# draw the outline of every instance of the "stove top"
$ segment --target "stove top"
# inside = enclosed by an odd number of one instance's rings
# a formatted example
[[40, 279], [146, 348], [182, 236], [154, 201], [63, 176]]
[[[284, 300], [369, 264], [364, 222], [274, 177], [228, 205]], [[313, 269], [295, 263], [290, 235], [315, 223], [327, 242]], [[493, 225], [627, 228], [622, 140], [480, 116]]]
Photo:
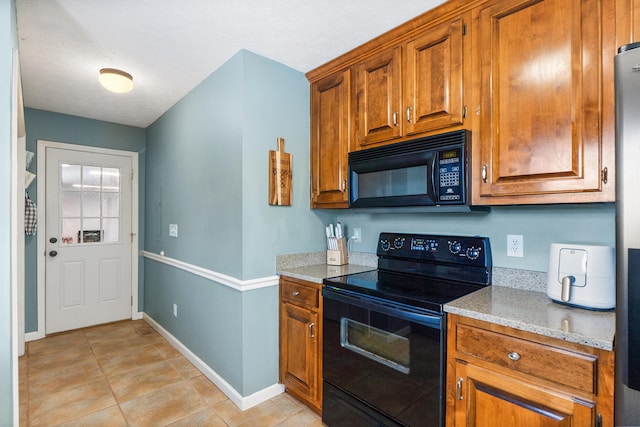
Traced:
[[475, 291], [491, 283], [491, 252], [488, 238], [476, 237], [381, 233], [378, 244], [379, 268], [376, 270], [325, 279], [324, 284], [330, 287], [363, 294], [385, 300], [391, 300], [405, 305], [424, 308], [442, 314], [444, 304]]
[[444, 281], [397, 273], [376, 270], [325, 279], [324, 283], [330, 287], [364, 294], [382, 299], [394, 301], [405, 305], [421, 307], [439, 313], [443, 313], [443, 305], [481, 288], [478, 285]]

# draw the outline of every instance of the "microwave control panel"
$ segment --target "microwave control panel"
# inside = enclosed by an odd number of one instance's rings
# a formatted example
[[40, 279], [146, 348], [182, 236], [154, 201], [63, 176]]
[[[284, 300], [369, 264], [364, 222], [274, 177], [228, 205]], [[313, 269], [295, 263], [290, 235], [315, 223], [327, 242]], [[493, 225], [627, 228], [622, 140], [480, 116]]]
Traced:
[[437, 167], [436, 179], [438, 202], [443, 203], [459, 203], [465, 201], [463, 190], [465, 181], [464, 172], [464, 160], [462, 147], [457, 147], [439, 151], [436, 160], [436, 169]]

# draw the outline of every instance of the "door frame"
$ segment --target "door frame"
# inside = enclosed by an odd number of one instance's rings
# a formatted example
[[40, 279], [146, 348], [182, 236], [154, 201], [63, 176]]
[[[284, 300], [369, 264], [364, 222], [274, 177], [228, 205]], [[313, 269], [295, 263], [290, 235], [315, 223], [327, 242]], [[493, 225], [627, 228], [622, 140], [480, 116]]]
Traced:
[[46, 205], [45, 201], [46, 191], [46, 148], [52, 148], [85, 152], [99, 154], [105, 154], [130, 157], [133, 171], [131, 198], [131, 231], [134, 237], [131, 250], [131, 293], [132, 297], [131, 318], [135, 320], [142, 318], [142, 312], [138, 312], [138, 275], [139, 265], [138, 261], [139, 241], [139, 176], [138, 153], [128, 151], [94, 147], [65, 143], [43, 140], [37, 140], [37, 175], [42, 178], [37, 180], [37, 219], [40, 229], [37, 235], [37, 284], [38, 330], [34, 333], [29, 334], [29, 338], [34, 339], [44, 338], [46, 334], [45, 321], [45, 306], [46, 296], [45, 289], [46, 277], [45, 272], [46, 266], [44, 253], [46, 248], [46, 234], [44, 230], [46, 222]]

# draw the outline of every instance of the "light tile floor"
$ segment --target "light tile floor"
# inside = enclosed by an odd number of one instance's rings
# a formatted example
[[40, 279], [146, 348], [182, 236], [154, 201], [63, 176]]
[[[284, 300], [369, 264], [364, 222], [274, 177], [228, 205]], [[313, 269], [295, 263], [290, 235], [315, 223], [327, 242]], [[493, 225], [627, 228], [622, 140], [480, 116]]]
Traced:
[[125, 321], [53, 335], [44, 339], [27, 343], [26, 355], [19, 359], [20, 421], [21, 426], [206, 426], [321, 427], [322, 423], [319, 416], [302, 404], [285, 393], [243, 412], [185, 358], [144, 321]]

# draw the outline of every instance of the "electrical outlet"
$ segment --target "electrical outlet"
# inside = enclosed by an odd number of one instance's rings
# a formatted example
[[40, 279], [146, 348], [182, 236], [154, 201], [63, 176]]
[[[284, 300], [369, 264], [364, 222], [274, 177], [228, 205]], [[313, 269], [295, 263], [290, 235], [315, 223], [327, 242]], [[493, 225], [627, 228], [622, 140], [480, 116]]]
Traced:
[[178, 236], [178, 225], [176, 224], [169, 224], [169, 236], [177, 238]]
[[523, 235], [507, 235], [507, 256], [512, 257], [523, 257], [524, 251]]
[[354, 228], [353, 231], [353, 241], [356, 242], [361, 242], [361, 228]]
[[173, 316], [177, 318], [177, 304], [173, 304]]

